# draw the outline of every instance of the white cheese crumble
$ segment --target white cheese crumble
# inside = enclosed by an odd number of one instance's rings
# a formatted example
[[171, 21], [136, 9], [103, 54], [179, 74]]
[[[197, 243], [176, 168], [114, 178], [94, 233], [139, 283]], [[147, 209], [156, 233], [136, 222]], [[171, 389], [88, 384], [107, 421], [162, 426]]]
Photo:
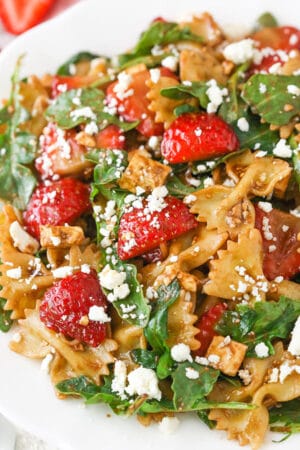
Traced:
[[139, 367], [128, 374], [128, 386], [126, 387], [126, 391], [130, 396], [135, 394], [140, 395], [147, 395], [149, 399], [153, 398], [157, 400], [161, 399], [162, 394], [158, 386], [158, 380], [156, 374], [154, 370], [142, 367]]
[[265, 202], [262, 201], [258, 202], [258, 207], [263, 211], [267, 213], [271, 212], [273, 208], [271, 203], [269, 202]]
[[98, 322], [103, 323], [109, 322], [112, 320], [111, 319], [106, 313], [103, 306], [102, 306], [92, 305], [89, 310], [88, 315], [89, 320]]
[[291, 340], [288, 347], [288, 351], [293, 355], [296, 356], [300, 356], [300, 316], [299, 316], [295, 324], [293, 329], [292, 334]]
[[12, 279], [20, 279], [22, 275], [22, 271], [20, 266], [15, 268], [7, 270], [6, 272], [6, 276]]
[[238, 371], [238, 375], [241, 379], [242, 380], [244, 385], [246, 386], [250, 384], [252, 380], [251, 374], [250, 373], [248, 369], [242, 369]]
[[259, 92], [263, 94], [264, 93], [266, 93], [267, 89], [267, 87], [264, 83], [260, 83], [259, 86]]
[[132, 83], [132, 79], [131, 75], [123, 71], [118, 74], [118, 84], [117, 82], [113, 89], [118, 99], [123, 100], [126, 98], [130, 96], [134, 93], [133, 89], [128, 89], [131, 83]]
[[242, 117], [238, 119], [237, 124], [237, 125], [240, 130], [240, 131], [244, 132], [248, 132], [249, 130], [249, 124], [247, 120], [245, 119], [247, 118]]
[[179, 362], [188, 361], [192, 361], [192, 358], [190, 353], [191, 351], [189, 346], [183, 343], [181, 343], [174, 345], [171, 349], [171, 356], [174, 361]]
[[89, 274], [91, 271], [91, 269], [89, 265], [85, 263], [86, 264], [82, 264], [81, 267], [81, 272], [86, 273], [84, 274]]
[[226, 46], [223, 52], [224, 58], [236, 64], [242, 64], [250, 60], [255, 59], [257, 63], [259, 58], [257, 49], [255, 47], [255, 41], [249, 38], [240, 40], [239, 42], [234, 42]]
[[261, 342], [255, 346], [255, 351], [256, 355], [260, 358], [264, 358], [269, 356], [269, 350], [265, 343]]
[[298, 86], [294, 85], [288, 85], [287, 88], [288, 93], [289, 93], [296, 96], [300, 96], [300, 88]]
[[215, 79], [211, 79], [206, 83], [208, 87], [206, 94], [208, 96], [209, 102], [207, 107], [207, 111], [208, 113], [212, 113], [216, 112], [218, 108], [223, 102], [223, 97], [227, 96], [228, 92], [227, 88], [219, 88]]
[[192, 379], [192, 380], [200, 378], [199, 377], [199, 372], [193, 368], [191, 367], [187, 367], [185, 371], [185, 374], [188, 379]]
[[161, 75], [160, 70], [157, 68], [153, 68], [155, 69], [150, 69], [150, 76], [151, 80], [154, 84], [158, 83], [159, 80]]
[[280, 139], [273, 150], [273, 154], [281, 158], [290, 158], [292, 155], [292, 151], [291, 147], [287, 144], [286, 139]]
[[126, 399], [126, 395], [125, 392], [126, 386], [127, 370], [126, 365], [123, 361], [119, 360], [118, 359], [115, 363], [114, 368], [114, 378], [113, 376], [111, 387], [112, 391], [118, 393], [118, 394], [121, 398], [122, 399]]
[[74, 268], [71, 266], [65, 266], [57, 268], [53, 270], [52, 269], [52, 273], [54, 277], [55, 278], [64, 278], [70, 275], [72, 275]]
[[99, 273], [99, 277], [102, 288], [103, 287], [109, 290], [113, 290], [114, 288], [118, 287], [123, 284], [126, 278], [126, 273], [124, 272], [117, 272], [116, 270], [112, 269], [111, 269], [109, 265], [106, 265], [103, 270]]
[[93, 120], [96, 120], [97, 118], [91, 107], [86, 106], [88, 107], [83, 107], [79, 109], [74, 109], [76, 110], [71, 111], [70, 116], [74, 121], [78, 120], [80, 118], [85, 118]]
[[86, 125], [84, 130], [86, 134], [92, 135], [96, 134], [98, 131], [98, 127], [96, 123], [97, 122], [92, 121], [87, 124]]
[[162, 60], [161, 64], [162, 66], [167, 68], [174, 72], [177, 70], [178, 62], [178, 57], [174, 56], [168, 56]]
[[26, 253], [35, 253], [38, 251], [39, 247], [39, 242], [35, 239], [28, 233], [23, 228], [18, 221], [14, 221], [10, 226], [9, 231], [11, 237], [13, 241], [14, 246], [18, 248], [21, 252]]
[[162, 434], [170, 435], [174, 433], [177, 429], [180, 423], [179, 419], [176, 417], [171, 417], [165, 416], [158, 425], [160, 432], [164, 433]]

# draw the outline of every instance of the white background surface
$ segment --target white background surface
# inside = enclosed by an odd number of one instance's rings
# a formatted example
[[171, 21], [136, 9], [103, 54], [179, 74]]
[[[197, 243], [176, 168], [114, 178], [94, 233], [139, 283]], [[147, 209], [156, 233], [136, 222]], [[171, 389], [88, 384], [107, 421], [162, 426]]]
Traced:
[[[148, 1], [118, 0], [86, 0], [57, 18], [32, 30], [18, 38], [0, 54], [0, 98], [9, 96], [9, 80], [16, 61], [20, 54], [26, 53], [23, 74], [35, 73], [39, 74], [56, 69], [65, 59], [80, 50], [87, 50], [108, 55], [123, 51], [134, 43], [138, 35], [154, 16], [163, 16], [172, 20], [182, 13], [210, 10], [221, 23], [242, 23], [247, 26], [261, 13], [268, 10], [274, 12], [282, 23], [300, 25], [300, 3], [293, 0], [253, 0], [246, 2], [239, 0], [191, 0], [177, 1], [176, 6], [174, 0], [152, 0]], [[97, 449], [118, 450], [123, 449], [142, 450], [181, 450], [186, 447], [197, 446], [209, 450], [222, 447], [222, 450], [231, 450], [239, 448], [236, 443], [227, 441], [224, 433], [209, 430], [194, 417], [186, 417], [181, 420], [179, 429], [175, 435], [165, 436], [158, 432], [157, 424], [147, 428], [140, 426], [133, 417], [127, 420], [115, 416], [108, 418], [106, 414], [110, 411], [103, 405], [95, 405], [84, 408], [80, 402], [74, 400], [60, 401], [56, 399], [53, 389], [47, 376], [41, 372], [39, 363], [28, 360], [10, 352], [7, 346], [10, 335], [0, 335], [0, 411], [16, 424], [42, 438], [50, 444], [64, 450], [92, 450]], [[294, 436], [282, 444], [272, 444], [269, 435], [264, 450], [282, 450], [299, 448], [300, 436]]]

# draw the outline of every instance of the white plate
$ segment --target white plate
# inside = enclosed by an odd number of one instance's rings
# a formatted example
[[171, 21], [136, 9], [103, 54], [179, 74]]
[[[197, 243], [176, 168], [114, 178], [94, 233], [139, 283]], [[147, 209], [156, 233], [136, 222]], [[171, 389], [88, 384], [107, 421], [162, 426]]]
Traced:
[[[98, 53], [110, 55], [123, 51], [134, 43], [138, 35], [154, 16], [163, 16], [172, 19], [183, 13], [210, 10], [222, 24], [237, 23], [249, 26], [260, 13], [270, 10], [284, 23], [297, 25], [297, 20], [300, 16], [300, 3], [293, 0], [287, 0], [283, 5], [282, 0], [253, 0], [245, 2], [238, 0], [186, 0], [175, 5], [175, 0], [153, 0], [149, 1], [133, 0], [110, 0], [106, 2], [98, 0], [85, 0], [57, 18], [37, 27], [18, 38], [0, 54], [0, 99], [9, 95], [9, 80], [17, 58], [22, 54], [26, 54], [23, 69], [24, 75], [32, 73], [40, 74], [54, 70], [68, 57], [80, 50], [88, 50]], [[60, 449], [79, 450], [91, 450], [103, 448], [111, 450], [127, 449], [160, 450], [163, 446], [165, 450], [181, 450], [185, 447], [200, 446], [208, 450], [222, 446], [223, 450], [238, 448], [237, 444], [227, 441], [224, 433], [209, 430], [194, 417], [181, 418], [180, 427], [175, 435], [165, 436], [158, 432], [157, 424], [147, 428], [140, 426], [134, 418], [126, 420], [117, 416], [107, 417], [109, 411], [104, 405], [95, 405], [84, 408], [79, 400], [60, 401], [56, 399], [48, 377], [39, 370], [40, 364], [26, 359], [9, 351], [7, 346], [13, 332], [6, 335], [0, 335], [0, 412], [19, 426], [35, 434]], [[280, 450], [299, 448], [300, 438], [296, 435], [280, 445]], [[276, 449], [269, 434], [264, 450]]]

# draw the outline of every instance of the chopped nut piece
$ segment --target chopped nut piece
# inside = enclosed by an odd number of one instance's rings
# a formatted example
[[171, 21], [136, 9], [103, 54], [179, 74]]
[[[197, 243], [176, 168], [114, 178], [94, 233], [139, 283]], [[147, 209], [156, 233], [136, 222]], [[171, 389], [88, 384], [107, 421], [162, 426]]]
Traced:
[[41, 242], [41, 246], [45, 248], [68, 248], [73, 245], [77, 245], [81, 243], [84, 239], [84, 234], [82, 228], [74, 226], [44, 226], [40, 226], [41, 236], [40, 240]]
[[219, 361], [211, 364], [214, 368], [218, 369], [227, 375], [232, 376], [236, 375], [244, 359], [247, 350], [247, 346], [236, 341], [232, 340], [226, 345], [224, 345], [225, 338], [221, 336], [215, 336], [212, 341], [209, 347], [206, 356], [210, 361], [212, 355], [219, 357]]
[[158, 162], [144, 156], [140, 154], [136, 153], [130, 162], [128, 166], [122, 176], [119, 182], [120, 187], [128, 190], [131, 192], [136, 193], [136, 189], [138, 186], [144, 189], [148, 192], [150, 192], [155, 188], [164, 185], [167, 178], [171, 170], [170, 168]]

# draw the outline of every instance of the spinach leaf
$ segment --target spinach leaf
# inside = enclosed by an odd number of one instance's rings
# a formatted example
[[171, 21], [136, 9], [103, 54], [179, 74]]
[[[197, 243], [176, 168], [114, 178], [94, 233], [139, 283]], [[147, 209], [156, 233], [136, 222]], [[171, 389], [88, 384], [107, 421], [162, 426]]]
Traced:
[[91, 120], [96, 121], [101, 130], [109, 124], [115, 124], [125, 131], [135, 128], [138, 123], [137, 121], [129, 123], [121, 121], [118, 117], [105, 112], [104, 100], [105, 96], [104, 93], [96, 88], [88, 87], [86, 88], [74, 89], [61, 93], [46, 110], [45, 115], [47, 120], [56, 122], [58, 126], [64, 129], [70, 129], [80, 124], [90, 122]]
[[167, 326], [168, 322], [168, 308], [178, 299], [180, 292], [180, 286], [178, 280], [176, 279], [167, 286], [163, 285], [158, 288], [157, 293], [157, 299], [153, 306], [149, 322], [144, 331], [145, 337], [156, 355], [159, 355], [157, 366], [157, 374], [160, 379], [163, 379], [170, 375], [171, 368], [173, 367], [173, 361], [170, 354], [170, 350], [166, 342], [168, 335], [168, 330]]
[[125, 151], [116, 149], [112, 150], [103, 149], [103, 150], [98, 149], [90, 152], [86, 154], [85, 159], [96, 164], [94, 171], [94, 181], [96, 184], [103, 185], [117, 181], [121, 176], [128, 164], [127, 152]]
[[258, 17], [257, 21], [256, 19], [255, 29], [258, 30], [262, 29], [266, 27], [274, 27], [278, 26], [278, 22], [274, 16], [269, 12], [266, 12], [264, 13]]
[[131, 355], [133, 359], [134, 362], [146, 368], [154, 369], [155, 371], [157, 364], [157, 355], [152, 351], [144, 349], [135, 349], [131, 351]]
[[280, 406], [275, 406], [269, 410], [270, 423], [270, 427], [272, 431], [291, 433], [300, 432], [300, 400], [298, 397], [297, 399], [282, 403]]
[[178, 100], [187, 99], [191, 97], [194, 97], [198, 99], [201, 108], [206, 109], [209, 102], [208, 96], [206, 94], [208, 87], [207, 83], [194, 81], [189, 85], [181, 84], [167, 88], [165, 88], [160, 91], [161, 95], [171, 99]]
[[82, 51], [78, 53], [77, 53], [70, 58], [58, 68], [57, 73], [57, 75], [66, 76], [72, 75], [71, 70], [72, 65], [85, 61], [90, 61], [100, 56], [86, 51]]
[[255, 347], [258, 343], [263, 342], [268, 346], [270, 354], [274, 354], [274, 349], [271, 341], [276, 338], [284, 339], [288, 337], [293, 327], [296, 320], [300, 314], [300, 302], [282, 296], [278, 302], [268, 301], [270, 302], [259, 302], [255, 303], [254, 308], [244, 305], [238, 305], [235, 311], [226, 311], [222, 316], [220, 321], [215, 328], [218, 333], [224, 336], [229, 335], [235, 340], [248, 345], [248, 349], [247, 356], [256, 357]]
[[[174, 400], [174, 406], [178, 409], [185, 408], [190, 409], [196, 407], [198, 403], [205, 401], [205, 397], [210, 393], [219, 376], [219, 371], [209, 367], [200, 365], [194, 362], [183, 362], [185, 363], [180, 363], [172, 374], [173, 382], [171, 387], [174, 393], [173, 402]], [[198, 373], [198, 378], [194, 379], [191, 379], [186, 376], [186, 370], [190, 368], [194, 370]]]
[[3, 332], [8, 332], [11, 327], [13, 323], [12, 319], [10, 318], [11, 312], [12, 311], [5, 311], [4, 308], [6, 301], [6, 299], [2, 298], [0, 298], [0, 330]]
[[56, 385], [56, 389], [61, 393], [68, 396], [78, 396], [83, 398], [87, 404], [91, 404], [103, 402], [109, 405], [116, 414], [125, 414], [130, 406], [129, 400], [122, 400], [117, 394], [112, 391], [111, 386], [112, 379], [108, 376], [104, 377], [104, 384], [100, 386], [95, 384], [83, 375], [78, 377], [64, 380]]
[[[223, 102], [219, 109], [218, 114], [228, 123], [232, 126], [239, 140], [241, 149], [249, 148], [253, 150], [258, 143], [262, 149], [271, 153], [280, 138], [277, 131], [272, 131], [267, 123], [261, 123], [260, 117], [251, 112], [249, 106], [242, 98], [239, 89], [239, 84], [249, 65], [249, 63], [245, 63], [238, 68], [229, 80], [228, 85], [229, 96], [227, 101]], [[244, 117], [250, 126], [248, 131], [241, 131], [238, 125], [238, 120]]]
[[144, 56], [150, 54], [153, 46], [163, 46], [180, 41], [187, 41], [203, 42], [202, 38], [190, 32], [189, 27], [180, 28], [178, 24], [171, 22], [153, 22], [147, 30], [143, 32], [133, 51], [119, 56], [119, 64], [122, 66], [130, 61], [130, 60], [135, 59], [140, 56]]
[[205, 410], [202, 410], [197, 412], [197, 415], [202, 422], [207, 425], [209, 429], [214, 429], [216, 426], [216, 421], [213, 421], [209, 419], [208, 414], [209, 416], [209, 411]]
[[167, 181], [166, 186], [168, 190], [169, 194], [177, 197], [182, 198], [189, 194], [190, 194], [201, 188], [199, 187], [195, 188], [191, 186], [184, 184], [180, 179], [180, 178], [175, 175], [171, 175]]
[[25, 209], [36, 183], [36, 179], [29, 166], [34, 160], [37, 150], [37, 139], [35, 135], [20, 130], [20, 125], [24, 123], [30, 116], [27, 110], [24, 109], [20, 103], [19, 94], [19, 71], [20, 61], [19, 61], [12, 79], [12, 90], [10, 99], [7, 108], [10, 107], [13, 112], [9, 119], [6, 115], [7, 123], [5, 133], [0, 135], [0, 198], [4, 199], [10, 202], [18, 208]]
[[[290, 86], [294, 86], [296, 89], [299, 85], [299, 76], [288, 76], [268, 74], [255, 74], [248, 79], [243, 88], [242, 97], [246, 102], [246, 103], [268, 123], [280, 126], [288, 124], [293, 117], [300, 115], [300, 96], [290, 92]], [[265, 90], [261, 90], [261, 86], [265, 86]], [[285, 107], [289, 104], [289, 108]]]
[[255, 408], [254, 405], [242, 402], [214, 402], [203, 400], [196, 401], [194, 406], [190, 407], [181, 407], [177, 408], [172, 401], [164, 398], [160, 401], [154, 400], [148, 400], [144, 402], [138, 411], [138, 414], [168, 412], [197, 412], [197, 415], [199, 411], [204, 413], [211, 409], [217, 408], [220, 409], [228, 409], [251, 410]]

